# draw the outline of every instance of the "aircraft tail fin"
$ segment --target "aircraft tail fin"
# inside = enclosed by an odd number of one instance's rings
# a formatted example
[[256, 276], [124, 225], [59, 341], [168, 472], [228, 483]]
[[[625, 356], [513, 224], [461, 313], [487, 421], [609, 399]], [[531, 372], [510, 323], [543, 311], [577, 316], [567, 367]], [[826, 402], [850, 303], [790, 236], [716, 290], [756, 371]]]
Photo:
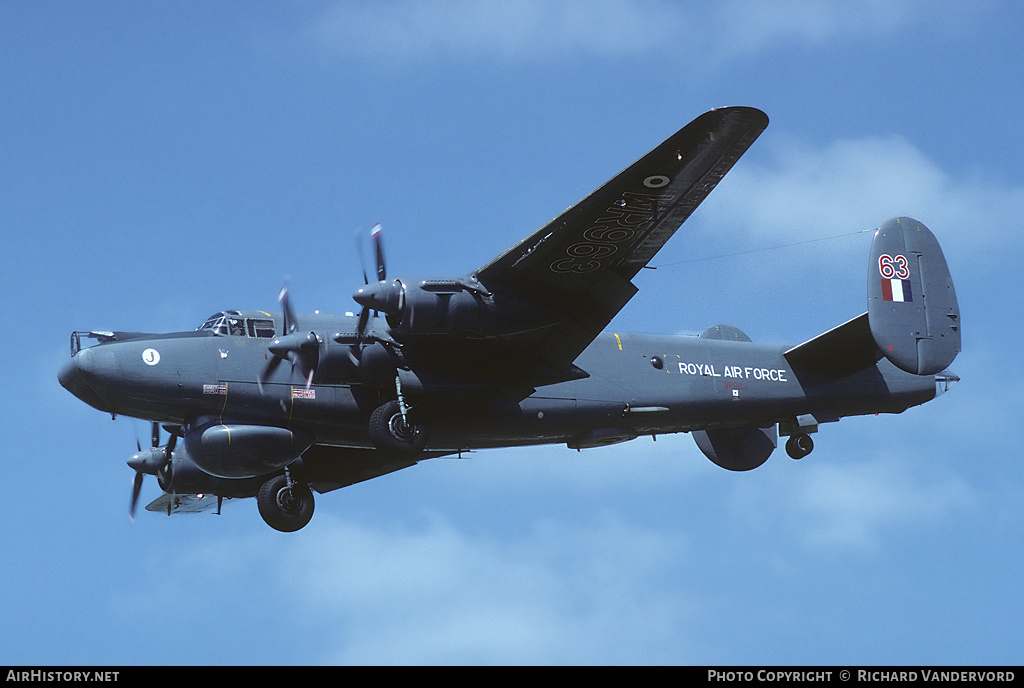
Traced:
[[949, 270], [937, 240], [924, 225], [907, 216], [888, 221], [877, 230], [871, 248], [868, 275], [868, 311], [853, 319], [783, 353], [799, 377], [819, 382], [841, 378], [874, 364], [883, 357], [904, 371], [920, 375], [934, 375], [948, 367], [961, 349], [959, 310]]
[[950, 273], [938, 241], [927, 227], [913, 218], [899, 217], [887, 222], [877, 230], [872, 243], [868, 273], [868, 317], [871, 334], [881, 353], [896, 366], [909, 373], [927, 375], [939, 373], [950, 365], [961, 349], [960, 314]]

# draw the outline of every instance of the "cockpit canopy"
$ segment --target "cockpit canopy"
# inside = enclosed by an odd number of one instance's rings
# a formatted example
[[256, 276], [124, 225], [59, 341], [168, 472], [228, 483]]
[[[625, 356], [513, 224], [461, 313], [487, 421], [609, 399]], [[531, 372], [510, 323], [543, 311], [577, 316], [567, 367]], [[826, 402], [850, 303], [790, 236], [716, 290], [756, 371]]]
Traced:
[[245, 336], [255, 338], [272, 338], [277, 337], [274, 318], [267, 313], [262, 311], [245, 312], [234, 310], [227, 310], [211, 315], [196, 331], [212, 331], [214, 335], [227, 336]]

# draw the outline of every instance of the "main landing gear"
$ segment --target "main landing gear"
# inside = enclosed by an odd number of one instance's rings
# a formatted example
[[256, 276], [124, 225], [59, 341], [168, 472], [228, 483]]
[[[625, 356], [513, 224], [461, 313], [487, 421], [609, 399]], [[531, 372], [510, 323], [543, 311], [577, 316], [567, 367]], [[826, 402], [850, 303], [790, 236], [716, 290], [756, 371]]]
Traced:
[[313, 516], [314, 502], [312, 491], [306, 484], [293, 481], [286, 469], [286, 474], [273, 477], [263, 484], [257, 496], [257, 503], [260, 514], [267, 524], [280, 532], [294, 532], [305, 526]]
[[786, 443], [786, 450], [789, 456], [794, 459], [801, 459], [810, 454], [814, 447], [813, 439], [807, 434], [799, 433], [790, 436]]
[[408, 411], [400, 401], [394, 400], [383, 404], [372, 412], [368, 428], [371, 440], [378, 449], [386, 452], [403, 456], [414, 456], [424, 449], [426, 442], [426, 427], [410, 419]]
[[384, 452], [405, 457], [412, 457], [420, 453], [425, 448], [427, 437], [426, 428], [423, 424], [417, 423], [410, 417], [410, 410], [404, 398], [400, 376], [396, 375], [395, 382], [396, 399], [383, 403], [372, 412], [368, 427], [369, 436], [375, 447]]

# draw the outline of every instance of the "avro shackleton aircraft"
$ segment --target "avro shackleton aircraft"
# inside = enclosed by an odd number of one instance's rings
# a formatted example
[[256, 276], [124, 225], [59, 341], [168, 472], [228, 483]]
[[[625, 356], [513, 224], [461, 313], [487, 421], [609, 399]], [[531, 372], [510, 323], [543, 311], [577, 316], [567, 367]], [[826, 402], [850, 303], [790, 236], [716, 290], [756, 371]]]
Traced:
[[[422, 460], [484, 448], [560, 443], [579, 450], [664, 433], [690, 432], [706, 457], [725, 469], [743, 471], [761, 466], [785, 435], [787, 452], [796, 459], [809, 454], [818, 425], [850, 415], [899, 412], [932, 399], [954, 376], [945, 370], [960, 350], [960, 318], [952, 281], [938, 242], [924, 225], [906, 216], [886, 222], [875, 233], [868, 263], [867, 312], [792, 348], [758, 345], [735, 327], [715, 324], [696, 337], [630, 335], [601, 331], [638, 290], [631, 282], [768, 125], [766, 114], [750, 107], [729, 107], [705, 113], [564, 213], [484, 266], [459, 278], [388, 279], [378, 231], [374, 232], [378, 281], [365, 283], [353, 296], [362, 309], [356, 316], [294, 315], [283, 290], [280, 318], [261, 311], [221, 311], [194, 331], [165, 334], [105, 331], [73, 332], [70, 358], [59, 372], [60, 383], [80, 399], [104, 412], [146, 419], [153, 422], [152, 445], [127, 461], [136, 472], [130, 512], [134, 513], [144, 474], [155, 475], [164, 494], [146, 508], [171, 514], [220, 508], [223, 498], [256, 497], [260, 513], [271, 527], [285, 532], [301, 529], [313, 516], [313, 490], [322, 493], [408, 467]], [[160, 424], [171, 436], [161, 446]]]

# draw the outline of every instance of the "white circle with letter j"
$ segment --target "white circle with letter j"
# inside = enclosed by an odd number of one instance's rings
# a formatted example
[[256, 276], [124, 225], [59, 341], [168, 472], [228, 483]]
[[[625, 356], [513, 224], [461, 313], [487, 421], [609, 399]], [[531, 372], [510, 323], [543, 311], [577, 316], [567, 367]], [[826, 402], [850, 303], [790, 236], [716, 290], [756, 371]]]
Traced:
[[152, 366], [158, 364], [160, 359], [160, 355], [158, 351], [152, 348], [147, 348], [142, 353], [142, 360], [148, 365]]

